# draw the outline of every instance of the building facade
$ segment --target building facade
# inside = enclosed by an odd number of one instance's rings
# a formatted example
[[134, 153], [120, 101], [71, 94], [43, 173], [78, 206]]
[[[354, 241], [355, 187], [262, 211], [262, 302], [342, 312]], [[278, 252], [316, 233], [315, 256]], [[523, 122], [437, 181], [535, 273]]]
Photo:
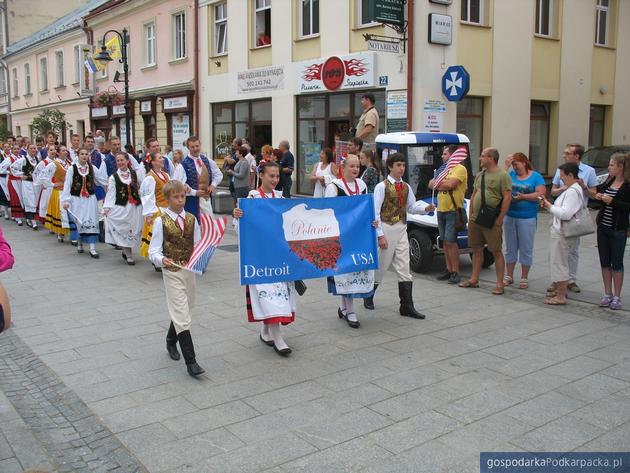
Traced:
[[[163, 145], [168, 144], [176, 149], [182, 147], [185, 138], [196, 131], [195, 116], [195, 39], [196, 37], [194, 0], [113, 0], [92, 11], [84, 18], [97, 52], [101, 46], [104, 33], [112, 29], [122, 32], [125, 27], [128, 31], [129, 83], [133, 114], [131, 143], [138, 147], [150, 137], [157, 137]], [[122, 64], [115, 60], [103, 70], [94, 74], [96, 93], [89, 110], [91, 129], [102, 129], [107, 135], [116, 134], [126, 141], [123, 98]], [[104, 93], [119, 96], [118, 102], [104, 103], [99, 99]], [[107, 33], [106, 41], [113, 37], [113, 33]], [[115, 82], [117, 72], [120, 81]]]
[[[366, 90], [376, 94], [381, 132], [407, 128], [462, 132], [470, 137], [474, 169], [482, 146], [497, 146], [502, 154], [524, 151], [544, 175], [551, 174], [559, 161], [564, 143], [573, 142], [595, 145], [628, 143], [630, 139], [630, 96], [623, 93], [623, 84], [630, 84], [630, 3], [619, 0], [455, 0], [443, 2], [416, 0], [405, 5], [406, 15], [412, 10], [413, 30], [412, 82], [407, 79], [409, 63], [405, 49], [386, 44], [369, 45], [364, 35], [401, 36], [394, 29], [369, 21], [368, 0], [334, 1], [330, 0], [209, 0], [200, 2], [201, 59], [201, 137], [219, 160], [233, 137], [247, 137], [257, 148], [268, 143], [275, 145], [282, 139], [289, 139], [296, 158], [296, 192], [310, 194], [311, 188], [307, 176], [322, 147], [333, 146], [337, 137], [356, 125], [360, 113], [359, 98]], [[442, 92], [442, 76], [450, 65], [463, 65], [470, 74], [470, 91], [461, 102], [448, 102]], [[326, 84], [314, 77], [325, 68], [333, 71], [340, 58], [346, 76], [342, 84]], [[405, 121], [404, 107], [412, 91], [411, 125]], [[429, 43], [430, 14], [437, 40], [448, 44]], [[362, 73], [349, 69], [358, 63]]]

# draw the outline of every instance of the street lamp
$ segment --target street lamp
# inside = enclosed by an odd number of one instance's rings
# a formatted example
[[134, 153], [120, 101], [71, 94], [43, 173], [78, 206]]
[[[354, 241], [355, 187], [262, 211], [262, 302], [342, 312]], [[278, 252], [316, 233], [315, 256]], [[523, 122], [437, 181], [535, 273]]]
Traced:
[[115, 30], [109, 30], [105, 32], [103, 36], [101, 50], [94, 59], [100, 62], [111, 62], [113, 59], [106, 46], [106, 38], [107, 34], [112, 33], [118, 35], [121, 41], [121, 57], [119, 61], [123, 64], [124, 82], [125, 106], [125, 118], [126, 140], [126, 145], [131, 146], [130, 114], [129, 105], [129, 89], [128, 68], [127, 45], [127, 29], [125, 28], [122, 33]]

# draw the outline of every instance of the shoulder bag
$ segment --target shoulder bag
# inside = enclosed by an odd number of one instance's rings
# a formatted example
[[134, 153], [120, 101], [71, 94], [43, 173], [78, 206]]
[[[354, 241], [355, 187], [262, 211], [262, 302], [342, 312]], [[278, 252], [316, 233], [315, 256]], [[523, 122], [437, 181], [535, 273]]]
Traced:
[[493, 228], [500, 213], [502, 198], [498, 207], [492, 207], [486, 204], [485, 193], [485, 171], [483, 171], [481, 178], [481, 206], [479, 210], [476, 218], [475, 223], [479, 225], [489, 229]]
[[[582, 207], [568, 220], [561, 221], [561, 233], [566, 238], [579, 237], [594, 233], [596, 229], [595, 224], [586, 205], [582, 205]], [[577, 192], [579, 192], [579, 198], [583, 199], [582, 193], [574, 189]]]
[[452, 201], [455, 212], [456, 219], [455, 220], [455, 228], [457, 232], [465, 231], [467, 227], [468, 219], [467, 213], [463, 207], [459, 207], [456, 203], [454, 197], [453, 192], [449, 190], [449, 194]]

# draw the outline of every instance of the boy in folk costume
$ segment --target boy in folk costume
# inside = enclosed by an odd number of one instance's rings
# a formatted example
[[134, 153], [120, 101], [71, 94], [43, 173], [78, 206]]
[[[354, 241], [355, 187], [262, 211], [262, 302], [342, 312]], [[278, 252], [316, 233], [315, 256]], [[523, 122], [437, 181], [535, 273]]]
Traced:
[[11, 164], [11, 174], [22, 181], [21, 190], [22, 201], [26, 218], [26, 222], [28, 226], [32, 226], [33, 230], [39, 230], [35, 216], [37, 209], [37, 199], [33, 173], [38, 163], [37, 158], [37, 146], [34, 144], [29, 144], [26, 156], [21, 157]]
[[64, 243], [64, 238], [69, 235], [69, 223], [66, 211], [62, 211], [61, 204], [61, 195], [64, 185], [66, 175], [68, 168], [73, 164], [68, 150], [65, 146], [61, 146], [59, 153], [47, 167], [43, 172], [40, 178], [51, 191], [48, 201], [45, 228], [57, 235], [58, 243]]
[[[402, 178], [405, 172], [406, 159], [402, 153], [393, 153], [387, 158], [386, 163], [389, 174], [387, 178], [376, 186], [374, 192], [374, 201], [376, 217], [381, 223], [377, 228], [379, 250], [379, 268], [376, 274], [375, 291], [385, 272], [392, 266], [398, 278], [400, 305], [399, 311], [400, 315], [424, 320], [424, 315], [415, 310], [412, 297], [412, 277], [409, 267], [409, 246], [406, 220], [407, 214], [425, 214], [435, 210], [434, 205], [425, 203], [421, 201], [416, 202], [412, 189]], [[365, 308], [374, 309], [373, 298], [364, 300]]]
[[176, 346], [178, 340], [190, 376], [197, 377], [206, 371], [197, 364], [192, 338], [190, 333], [191, 321], [191, 311], [194, 304], [196, 282], [194, 273], [177, 267], [186, 265], [192, 255], [194, 247], [202, 237], [199, 224], [194, 216], [184, 210], [186, 195], [186, 186], [179, 181], [171, 180], [163, 188], [163, 194], [168, 202], [168, 207], [153, 222], [153, 233], [149, 249], [149, 258], [156, 267], [164, 268], [162, 273], [168, 310], [171, 318], [171, 322], [166, 339], [166, 346], [170, 357], [174, 360], [180, 360], [180, 355]]

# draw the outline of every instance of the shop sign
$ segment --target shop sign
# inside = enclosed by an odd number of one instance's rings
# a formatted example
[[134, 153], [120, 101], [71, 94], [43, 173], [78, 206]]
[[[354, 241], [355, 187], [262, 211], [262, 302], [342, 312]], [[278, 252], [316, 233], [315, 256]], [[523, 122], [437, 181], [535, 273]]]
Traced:
[[396, 132], [407, 131], [407, 90], [402, 90], [400, 91], [389, 91], [387, 94], [386, 119], [386, 126], [387, 132]]
[[305, 173], [310, 174], [314, 168], [320, 160], [320, 155], [322, 148], [321, 143], [313, 142], [302, 143], [302, 149], [304, 158], [305, 168]]
[[277, 66], [272, 66], [244, 71], [237, 74], [237, 89], [239, 94], [284, 89], [284, 64]]
[[429, 16], [429, 42], [433, 44], [450, 45], [452, 41], [452, 16], [440, 14], [432, 13]]
[[403, 0], [368, 0], [368, 15], [370, 20], [377, 22], [402, 26], [404, 23], [404, 7], [407, 1]]
[[215, 146], [215, 156], [218, 157], [225, 157], [230, 155], [232, 150], [231, 145], [230, 143], [226, 142], [222, 142]]
[[163, 98], [163, 110], [168, 110], [177, 109], [188, 108], [188, 96], [180, 96], [182, 97]]
[[94, 107], [96, 108], [92, 108], [92, 118], [99, 118], [108, 117], [108, 108], [106, 107]]
[[400, 48], [399, 43], [395, 42], [385, 41], [372, 40], [368, 40], [368, 50], [372, 51], [400, 54]]
[[304, 93], [330, 90], [331, 91], [346, 89], [374, 87], [376, 67], [374, 51], [340, 56], [333, 56], [329, 58], [312, 61], [304, 61], [299, 65], [298, 93]]
[[444, 128], [444, 114], [446, 111], [446, 106], [445, 101], [433, 99], [427, 99], [424, 101], [423, 116], [424, 120], [423, 124], [423, 128], [428, 131], [435, 132], [441, 132]]
[[182, 113], [183, 114], [174, 114], [171, 120], [172, 146], [173, 151], [177, 149], [184, 150], [186, 140], [190, 137], [190, 115]]
[[152, 110], [152, 102], [149, 100], [145, 101], [143, 101], [141, 102], [140, 111], [143, 112], [151, 112]]
[[125, 105], [116, 105], [112, 107], [112, 113], [114, 116], [125, 115]]

